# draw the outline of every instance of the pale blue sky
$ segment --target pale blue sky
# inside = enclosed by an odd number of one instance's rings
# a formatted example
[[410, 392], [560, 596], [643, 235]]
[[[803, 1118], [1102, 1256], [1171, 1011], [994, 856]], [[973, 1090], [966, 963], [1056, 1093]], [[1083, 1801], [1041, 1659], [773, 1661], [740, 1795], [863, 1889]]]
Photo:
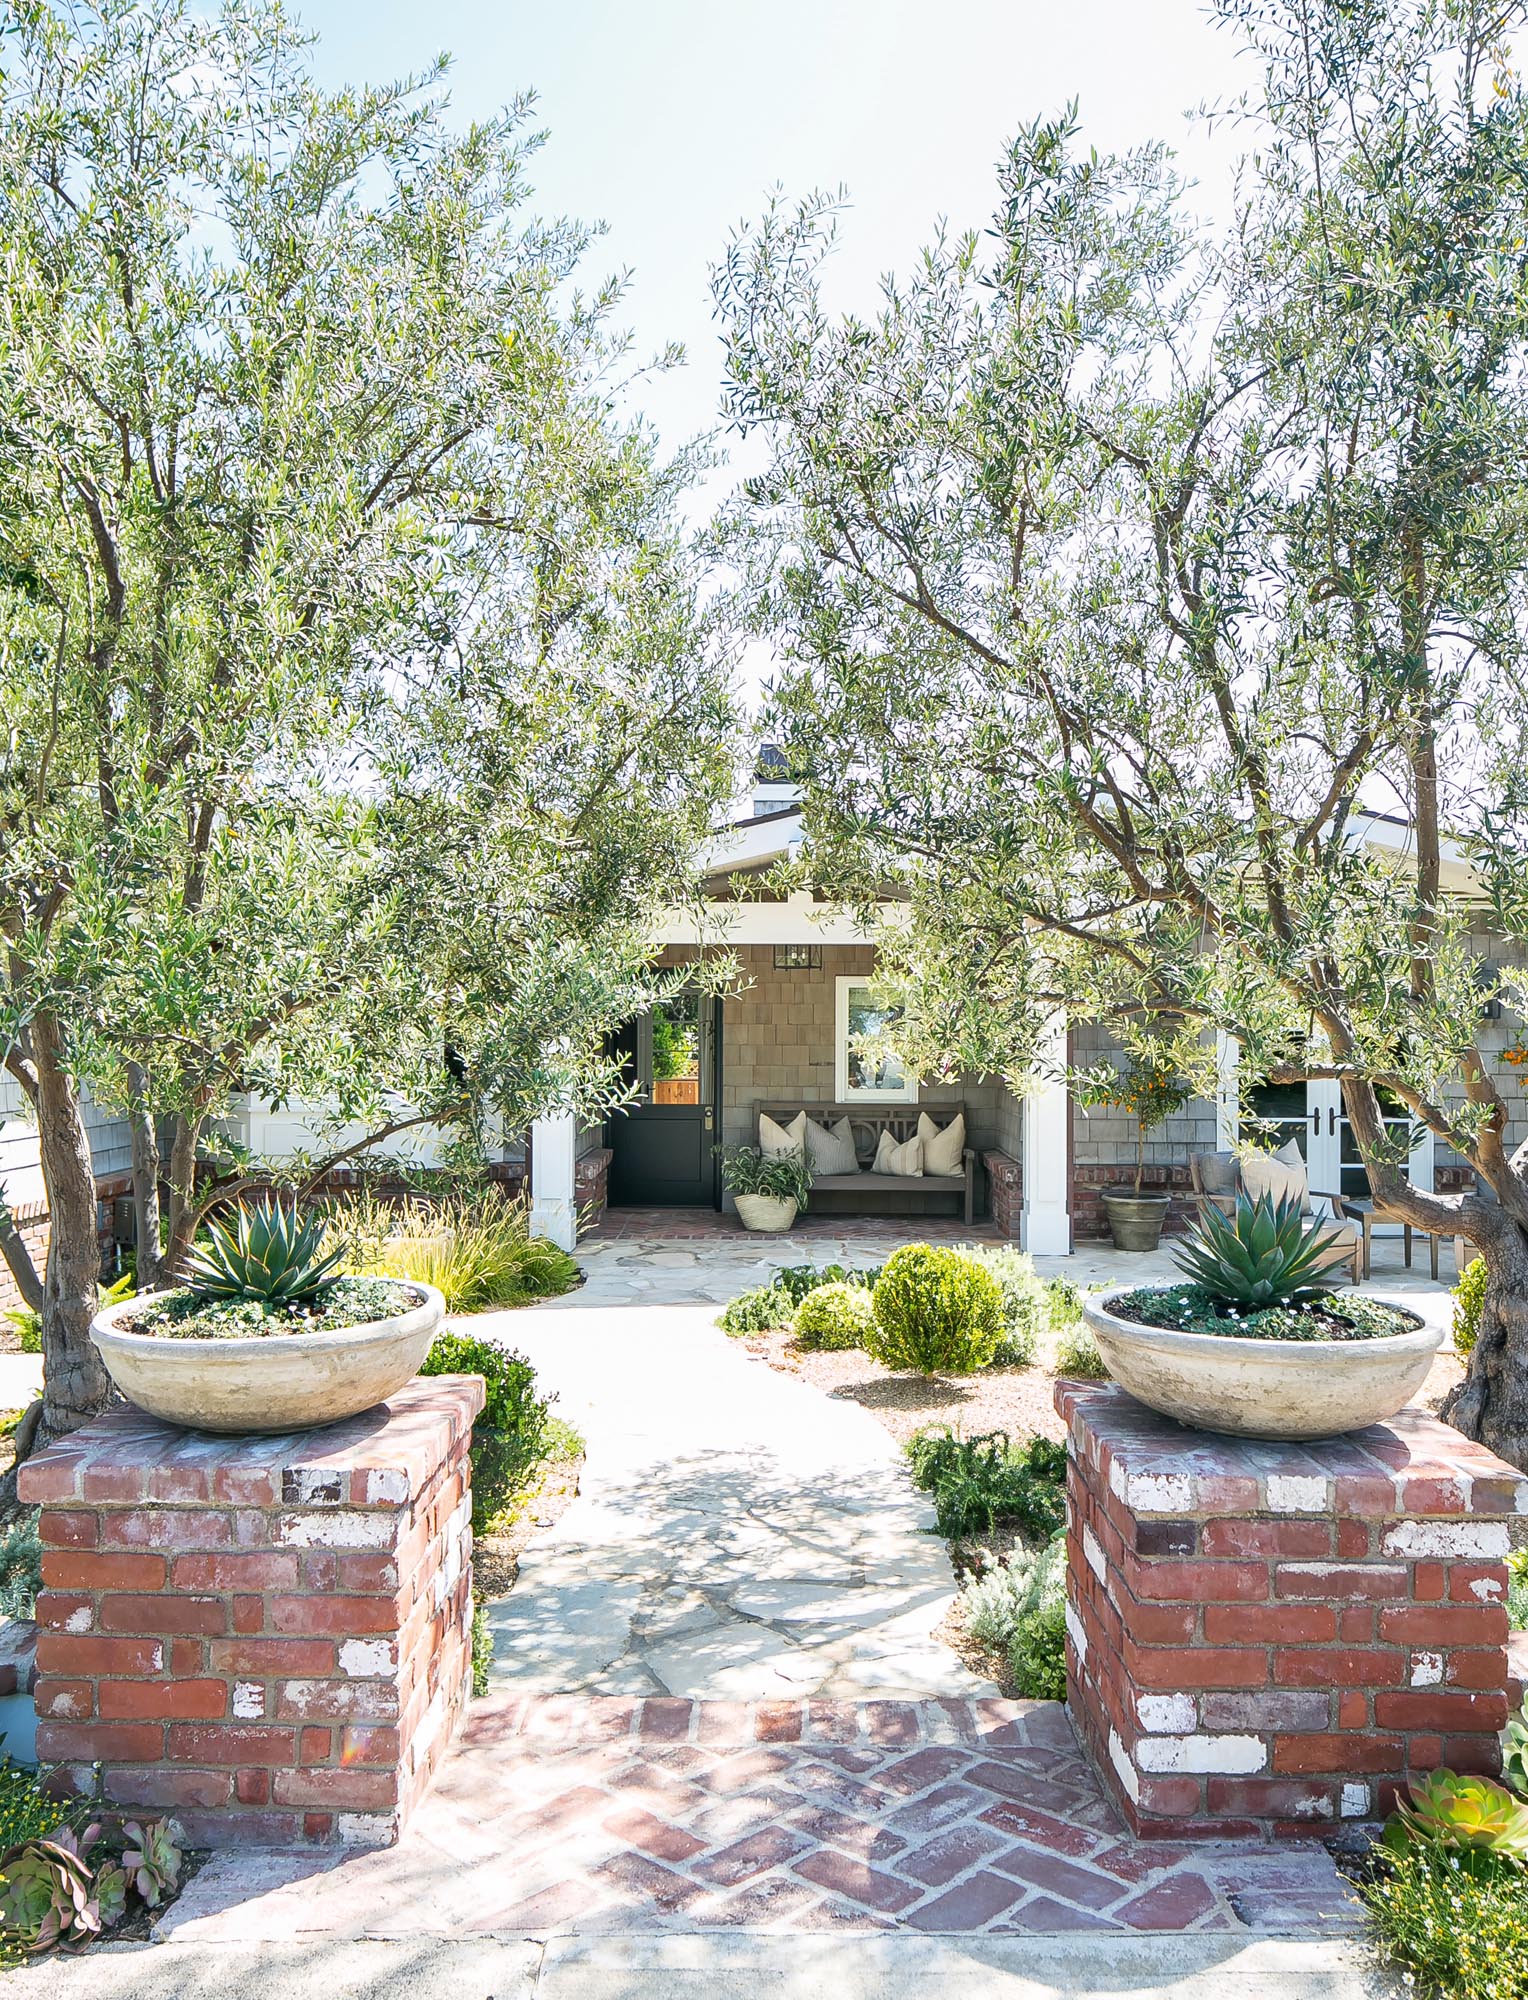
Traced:
[[1243, 90], [1253, 78], [1197, 0], [953, 0], [940, 7], [900, 0], [792, 0], [725, 6], [710, 0], [564, 0], [563, 6], [494, 0], [295, 0], [301, 17], [320, 34], [319, 69], [326, 81], [387, 78], [424, 65], [442, 48], [456, 57], [451, 100], [461, 118], [488, 113], [519, 90], [534, 89], [551, 139], [533, 166], [539, 209], [609, 224], [591, 259], [600, 271], [630, 265], [634, 278], [626, 318], [645, 351], [677, 338], [690, 356], [682, 372], [644, 387], [641, 399], [671, 446], [715, 424], [720, 375], [706, 277], [733, 224], [755, 213], [775, 181], [792, 193], [846, 182], [853, 206], [844, 223], [835, 283], [845, 302], [869, 303], [880, 271], [905, 265], [940, 214], [959, 227], [983, 223], [992, 203], [993, 167], [1006, 136], [1021, 118], [1080, 97], [1087, 135], [1103, 150], [1160, 135], [1176, 145], [1209, 210], [1224, 210], [1230, 141], [1208, 142], [1183, 122], [1186, 107]]

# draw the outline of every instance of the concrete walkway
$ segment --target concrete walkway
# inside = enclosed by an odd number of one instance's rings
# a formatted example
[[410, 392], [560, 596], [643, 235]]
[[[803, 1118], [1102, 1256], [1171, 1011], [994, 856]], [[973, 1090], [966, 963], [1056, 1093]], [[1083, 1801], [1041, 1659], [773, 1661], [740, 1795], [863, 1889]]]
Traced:
[[487, 1609], [495, 1644], [494, 1687], [530, 1693], [666, 1694], [739, 1700], [824, 1696], [922, 1699], [994, 1693], [933, 1636], [954, 1598], [954, 1577], [925, 1500], [913, 1489], [894, 1441], [867, 1411], [760, 1365], [715, 1328], [713, 1306], [590, 1304], [592, 1286], [551, 1307], [475, 1318], [472, 1330], [523, 1352], [589, 1444], [580, 1496], [560, 1520], [523, 1553], [516, 1591]]

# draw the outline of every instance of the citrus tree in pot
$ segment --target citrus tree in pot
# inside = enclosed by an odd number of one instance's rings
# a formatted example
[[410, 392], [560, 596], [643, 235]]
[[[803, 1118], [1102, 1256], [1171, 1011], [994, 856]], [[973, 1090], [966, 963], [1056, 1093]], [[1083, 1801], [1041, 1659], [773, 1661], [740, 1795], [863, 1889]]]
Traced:
[[187, 1284], [109, 1306], [92, 1322], [91, 1337], [120, 1393], [149, 1414], [196, 1429], [239, 1434], [299, 1430], [341, 1420], [384, 1401], [416, 1373], [445, 1314], [439, 1290], [418, 1281], [343, 1274], [342, 1251], [327, 1245], [328, 1218], [320, 1212], [303, 1213], [268, 1196], [237, 1207], [228, 1222], [213, 1221], [187, 1261]]
[[811, 1173], [801, 1154], [766, 1155], [756, 1146], [741, 1146], [722, 1153], [722, 1184], [735, 1198], [738, 1215], [745, 1229], [778, 1234], [789, 1229], [799, 1213], [807, 1207], [811, 1184]]
[[1192, 1086], [1170, 1061], [1157, 1053], [1131, 1057], [1122, 1068], [1109, 1068], [1076, 1086], [1075, 1093], [1084, 1105], [1125, 1110], [1135, 1124], [1135, 1171], [1131, 1189], [1106, 1189], [1102, 1198], [1115, 1248], [1128, 1251], [1149, 1251], [1157, 1248], [1170, 1203], [1169, 1194], [1143, 1191], [1146, 1134], [1190, 1102]]
[[1298, 1202], [1241, 1197], [1234, 1218], [1207, 1207], [1176, 1255], [1184, 1279], [1173, 1285], [1137, 1288], [1085, 1303], [1084, 1314], [1113, 1377], [1140, 1402], [1191, 1427], [1269, 1439], [1305, 1439], [1338, 1435], [1392, 1417], [1423, 1384], [1444, 1332], [1397, 1304], [1330, 1287], [1351, 1253], [1320, 1217], [1306, 1227]]

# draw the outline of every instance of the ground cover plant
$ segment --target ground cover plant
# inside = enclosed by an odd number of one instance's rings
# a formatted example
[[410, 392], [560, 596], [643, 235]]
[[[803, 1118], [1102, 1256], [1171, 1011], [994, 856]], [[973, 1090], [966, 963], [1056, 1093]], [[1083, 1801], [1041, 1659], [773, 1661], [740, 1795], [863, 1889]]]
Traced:
[[1528, 1774], [1528, 1715], [1520, 1713], [1509, 1726], [1502, 1785], [1486, 1777], [1438, 1769], [1412, 1781], [1408, 1795], [1402, 1796], [1360, 1880], [1360, 1892], [1386, 1951], [1405, 1969], [1407, 1981], [1426, 2000], [1523, 2000], [1528, 1993], [1528, 1802], [1523, 1793]]
[[1240, 1310], [1201, 1284], [1190, 1284], [1167, 1289], [1141, 1288], [1113, 1297], [1108, 1309], [1118, 1317], [1144, 1324], [1194, 1333], [1290, 1341], [1360, 1341], [1410, 1332], [1419, 1323], [1412, 1314], [1355, 1293], [1321, 1293], [1290, 1303]]
[[1066, 1565], [1065, 1533], [1059, 1530], [1039, 1547], [1018, 1547], [984, 1562], [962, 1585], [960, 1602], [967, 1630], [978, 1644], [1005, 1657], [1017, 1694], [1031, 1699], [1065, 1699], [1065, 1599]]
[[923, 1432], [909, 1442], [907, 1452], [914, 1483], [933, 1498], [938, 1532], [951, 1540], [971, 1539], [1001, 1528], [1014, 1528], [1041, 1539], [1052, 1535], [1065, 1518], [1066, 1447], [1039, 1435], [1016, 1447], [1003, 1431], [965, 1438], [945, 1426]]
[[100, 1813], [78, 1802], [66, 1804], [43, 1795], [37, 1772], [0, 1762], [0, 1964], [16, 1964], [26, 1956], [60, 1945], [77, 1950], [116, 1929], [138, 1907], [157, 1909], [179, 1886], [183, 1864], [180, 1833], [173, 1820], [124, 1818]]
[[779, 1269], [769, 1284], [749, 1289], [728, 1303], [717, 1322], [729, 1335], [766, 1332], [791, 1325], [802, 1302], [815, 1289], [835, 1283], [869, 1289], [879, 1275], [879, 1267], [849, 1268], [835, 1262], [821, 1267], [811, 1265], [789, 1266]]

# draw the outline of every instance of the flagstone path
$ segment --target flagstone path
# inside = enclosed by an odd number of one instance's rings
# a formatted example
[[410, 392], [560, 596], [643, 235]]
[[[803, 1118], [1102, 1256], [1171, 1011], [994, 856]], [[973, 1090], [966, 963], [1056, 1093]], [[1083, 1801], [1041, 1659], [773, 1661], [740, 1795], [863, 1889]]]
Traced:
[[923, 1698], [992, 1694], [934, 1635], [955, 1594], [948, 1554], [888, 1432], [855, 1402], [834, 1399], [762, 1365], [716, 1330], [713, 1306], [575, 1304], [562, 1309], [483, 1316], [473, 1330], [518, 1347], [589, 1443], [580, 1494], [558, 1523], [524, 1550], [514, 1593], [486, 1608], [495, 1648], [492, 1685], [521, 1692], [683, 1695], [740, 1700], [865, 1695]]

